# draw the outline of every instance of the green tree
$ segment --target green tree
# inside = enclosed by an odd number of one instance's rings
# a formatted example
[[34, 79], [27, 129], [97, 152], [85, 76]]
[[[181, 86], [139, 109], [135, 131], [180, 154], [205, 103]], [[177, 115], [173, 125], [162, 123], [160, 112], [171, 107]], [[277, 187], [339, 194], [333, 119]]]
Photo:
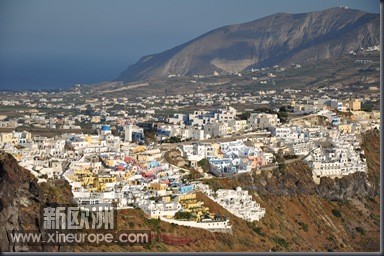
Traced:
[[332, 209], [332, 214], [336, 217], [341, 218], [341, 212], [340, 211], [336, 209]]
[[203, 172], [209, 172], [209, 161], [205, 158], [201, 160], [196, 163], [205, 171]]
[[179, 211], [175, 213], [174, 218], [177, 219], [182, 219], [191, 220], [193, 218], [193, 214], [191, 212], [187, 212]]

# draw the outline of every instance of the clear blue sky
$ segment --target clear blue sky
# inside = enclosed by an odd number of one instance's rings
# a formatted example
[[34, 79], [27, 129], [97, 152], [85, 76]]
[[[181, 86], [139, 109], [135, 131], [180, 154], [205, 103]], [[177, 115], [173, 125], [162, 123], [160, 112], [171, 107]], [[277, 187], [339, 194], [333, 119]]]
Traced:
[[250, 21], [279, 12], [298, 13], [315, 11], [337, 6], [344, 5], [369, 12], [379, 13], [380, 0], [271, 0], [267, 1], [255, 0], [0, 0], [0, 89], [17, 86], [24, 87], [48, 88], [69, 85], [73, 83], [90, 83], [113, 79], [130, 64], [136, 62], [141, 56], [166, 50], [190, 40], [210, 30], [226, 25]]

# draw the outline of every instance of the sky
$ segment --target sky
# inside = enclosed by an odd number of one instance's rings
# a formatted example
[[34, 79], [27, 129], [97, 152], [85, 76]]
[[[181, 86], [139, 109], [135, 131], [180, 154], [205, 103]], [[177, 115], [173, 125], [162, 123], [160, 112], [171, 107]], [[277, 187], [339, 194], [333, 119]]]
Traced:
[[246, 22], [279, 12], [300, 13], [321, 10], [342, 5], [374, 13], [379, 13], [380, 0], [271, 0], [267, 1], [257, 0], [0, 0], [0, 89], [11, 89], [15, 90], [64, 88], [77, 83], [88, 84], [113, 80], [130, 65], [135, 63], [143, 56], [164, 51], [186, 42], [211, 30], [226, 25]]

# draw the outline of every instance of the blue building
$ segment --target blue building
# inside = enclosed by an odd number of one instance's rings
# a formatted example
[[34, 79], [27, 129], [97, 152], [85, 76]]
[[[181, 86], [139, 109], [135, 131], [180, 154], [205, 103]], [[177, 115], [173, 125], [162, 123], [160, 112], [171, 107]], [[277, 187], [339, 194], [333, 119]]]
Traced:
[[187, 185], [183, 184], [179, 186], [179, 192], [183, 194], [186, 193], [191, 192], [189, 191], [193, 191], [194, 187], [194, 185], [193, 184], [189, 184]]
[[208, 158], [208, 160], [210, 164], [210, 172], [216, 176], [230, 176], [234, 174], [238, 171], [236, 166], [233, 164], [232, 159], [228, 158]]
[[332, 125], [339, 125], [341, 122], [340, 117], [336, 116], [338, 115], [333, 115], [332, 118]]
[[154, 160], [155, 161], [151, 161], [148, 165], [147, 168], [149, 169], [160, 166], [160, 163], [159, 162]]
[[157, 136], [163, 136], [170, 137], [171, 133], [171, 132], [170, 130], [166, 130], [161, 128], [158, 128], [157, 131]]
[[132, 140], [140, 144], [144, 143], [145, 136], [143, 131], [132, 131]]
[[101, 134], [104, 135], [111, 134], [111, 130], [109, 125], [102, 125], [101, 128]]

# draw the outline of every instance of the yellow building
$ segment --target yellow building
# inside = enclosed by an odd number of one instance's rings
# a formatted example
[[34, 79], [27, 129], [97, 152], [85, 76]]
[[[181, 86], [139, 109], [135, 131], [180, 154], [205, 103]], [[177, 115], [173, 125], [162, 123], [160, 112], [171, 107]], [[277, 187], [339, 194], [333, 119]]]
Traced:
[[151, 149], [153, 150], [148, 150], [137, 154], [137, 161], [138, 159], [139, 163], [144, 164], [148, 163], [156, 159], [158, 159], [162, 157], [162, 155], [160, 149]]
[[85, 178], [90, 177], [94, 176], [93, 175], [88, 169], [81, 169], [79, 170], [75, 170], [72, 176], [68, 178], [76, 182], [83, 182]]
[[87, 187], [91, 187], [93, 191], [104, 191], [106, 188], [106, 183], [116, 182], [117, 181], [116, 177], [98, 177], [93, 176], [89, 177], [84, 177], [82, 182], [82, 186]]
[[75, 170], [73, 175], [69, 178], [72, 180], [76, 182], [81, 182], [81, 186], [87, 188], [91, 191], [104, 191], [106, 188], [106, 183], [110, 183], [118, 181], [116, 180], [118, 179], [114, 176], [110, 176], [98, 177], [93, 174], [89, 169], [83, 169], [79, 170]]
[[146, 147], [141, 145], [140, 145], [136, 146], [136, 147], [132, 149], [132, 153], [137, 154], [135, 153], [144, 152], [146, 149]]
[[167, 187], [167, 185], [163, 183], [151, 183], [150, 186], [151, 189], [156, 190], [165, 190]]
[[356, 99], [352, 100], [350, 100], [349, 103], [349, 109], [352, 111], [359, 111], [361, 108], [361, 104], [360, 100]]
[[185, 194], [179, 195], [179, 201], [189, 200], [192, 199], [196, 199], [196, 194], [194, 193], [188, 193], [190, 194]]
[[135, 172], [133, 170], [129, 170], [128, 172], [127, 170], [122, 178], [125, 180], [128, 180], [130, 177], [131, 179], [131, 177]]
[[85, 187], [86, 186], [94, 185], [95, 179], [95, 177], [93, 176], [88, 176], [86, 177], [81, 177], [80, 180], [82, 182], [81, 185]]
[[172, 201], [170, 196], [165, 196], [164, 195], [163, 200], [165, 203], [170, 203]]
[[11, 143], [13, 140], [13, 134], [11, 133], [0, 133], [0, 142], [7, 143]]
[[101, 120], [100, 116], [92, 116], [91, 121], [93, 123], [99, 123]]
[[108, 176], [104, 177], [96, 177], [96, 180], [101, 183], [108, 183], [117, 182], [117, 180], [116, 176]]
[[351, 133], [352, 131], [352, 125], [350, 124], [341, 124], [339, 125], [338, 126], [338, 130], [345, 134], [346, 133]]
[[223, 155], [220, 149], [220, 144], [216, 143], [212, 143], [211, 148], [212, 146], [214, 156], [221, 157], [223, 157]]
[[105, 161], [106, 165], [109, 166], [115, 166], [116, 162], [114, 159], [108, 159], [106, 160]]
[[195, 193], [191, 193], [187, 194], [179, 195], [179, 202], [183, 208], [185, 212], [190, 212], [196, 215], [196, 220], [200, 220], [204, 214], [209, 214], [210, 216], [209, 209], [209, 208], [204, 206], [204, 204], [202, 201], [198, 201]]

